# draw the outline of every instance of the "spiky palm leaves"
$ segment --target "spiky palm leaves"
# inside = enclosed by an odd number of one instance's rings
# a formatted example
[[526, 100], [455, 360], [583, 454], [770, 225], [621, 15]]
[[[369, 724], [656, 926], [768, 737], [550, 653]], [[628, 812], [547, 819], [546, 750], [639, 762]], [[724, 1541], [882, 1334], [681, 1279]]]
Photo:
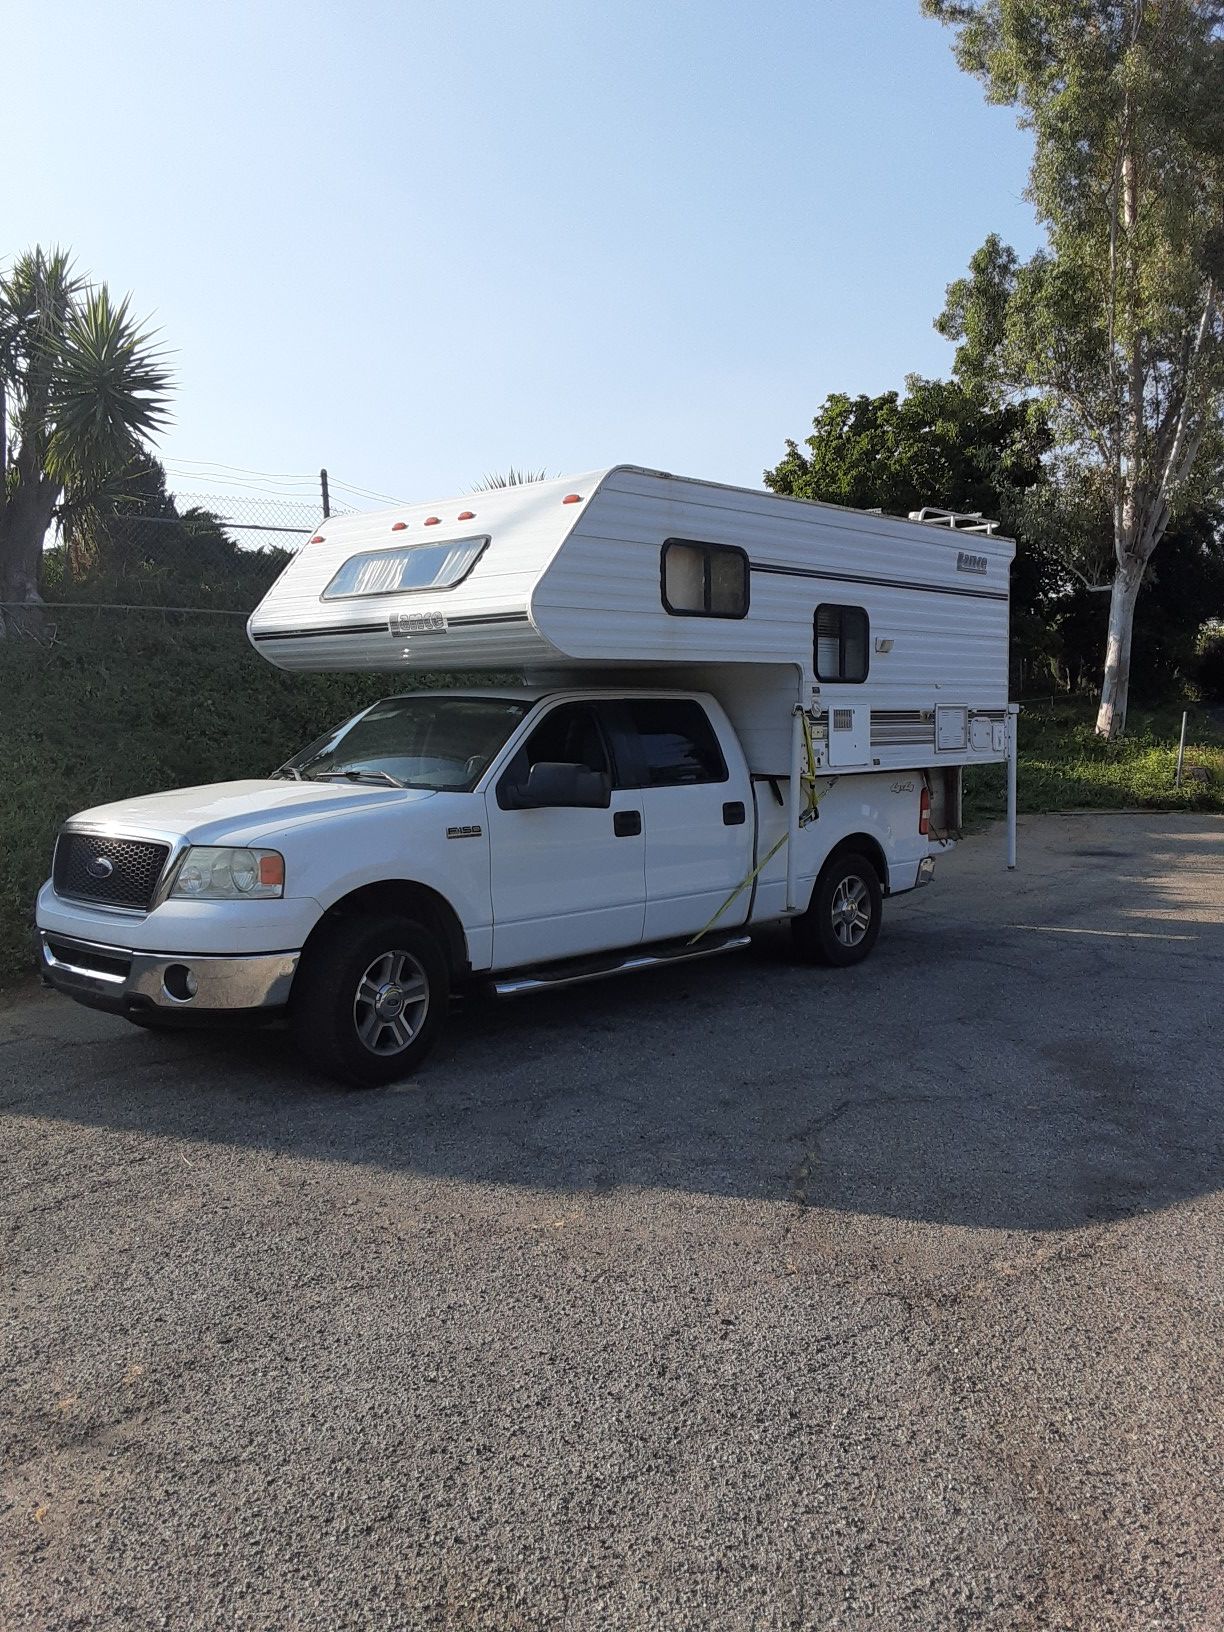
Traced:
[[44, 536], [56, 516], [79, 528], [117, 495], [122, 478], [166, 422], [170, 376], [153, 334], [132, 316], [129, 299], [114, 303], [105, 285], [93, 285], [76, 273], [66, 250], [37, 248], [19, 257], [0, 281], [0, 460], [5, 484], [0, 499], [0, 602], [36, 602]]

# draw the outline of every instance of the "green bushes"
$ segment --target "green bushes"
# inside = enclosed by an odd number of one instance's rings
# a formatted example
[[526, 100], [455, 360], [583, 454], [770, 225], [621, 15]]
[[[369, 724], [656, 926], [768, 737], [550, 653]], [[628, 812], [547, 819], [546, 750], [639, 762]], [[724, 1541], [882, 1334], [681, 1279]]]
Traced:
[[[1186, 757], [1187, 766], [1202, 766], [1212, 779], [1207, 786], [1190, 777], [1179, 790], [1174, 784], [1181, 713], [1176, 707], [1150, 712], [1130, 708], [1127, 738], [1111, 743], [1094, 735], [1094, 704], [1079, 700], [1023, 707], [1019, 721], [1018, 803], [1021, 812], [1144, 807], [1224, 811], [1224, 734], [1199, 711], [1192, 711]], [[971, 827], [1005, 813], [1005, 782], [1003, 766], [992, 766], [965, 773], [965, 820]]]
[[[61, 612], [58, 638], [47, 647], [16, 639], [0, 641], [0, 983], [31, 968], [32, 907], [37, 889], [47, 874], [55, 832], [66, 816], [94, 805], [144, 792], [266, 773], [327, 727], [378, 696], [414, 684], [440, 683], [442, 677], [285, 675], [250, 650], [240, 617], [108, 612], [84, 606]], [[1206, 767], [1212, 782], [1173, 789], [1180, 711], [1131, 715], [1131, 734], [1123, 743], [1106, 743], [1093, 735], [1089, 704], [1062, 703], [1025, 708], [1020, 720], [1019, 798], [1021, 810], [1154, 806], [1224, 810], [1224, 735], [1194, 714], [1187, 763]], [[966, 819], [973, 824], [1003, 813], [1003, 768], [992, 767], [966, 777]]]
[[59, 636], [47, 647], [19, 639], [0, 640], [0, 983], [30, 968], [33, 897], [48, 872], [54, 835], [66, 816], [100, 803], [151, 791], [266, 773], [313, 737], [383, 693], [406, 688], [396, 676], [288, 675], [274, 669], [250, 649], [241, 617], [107, 612], [84, 606], [59, 613]]

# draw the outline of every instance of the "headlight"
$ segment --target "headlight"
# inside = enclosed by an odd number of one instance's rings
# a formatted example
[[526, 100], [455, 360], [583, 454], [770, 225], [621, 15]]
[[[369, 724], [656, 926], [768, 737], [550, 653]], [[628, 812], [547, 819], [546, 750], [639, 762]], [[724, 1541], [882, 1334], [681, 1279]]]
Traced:
[[208, 847], [190, 847], [186, 852], [175, 876], [170, 892], [171, 897], [218, 899], [237, 899], [282, 897], [284, 892], [284, 860], [278, 852], [260, 849]]

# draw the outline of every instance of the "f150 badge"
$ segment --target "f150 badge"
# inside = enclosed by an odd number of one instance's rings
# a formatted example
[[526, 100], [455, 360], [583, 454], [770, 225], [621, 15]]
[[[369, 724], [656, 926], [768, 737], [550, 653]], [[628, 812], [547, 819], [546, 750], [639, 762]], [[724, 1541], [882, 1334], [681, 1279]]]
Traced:
[[446, 615], [439, 612], [398, 612], [391, 614], [388, 621], [389, 631], [393, 636], [404, 636], [448, 632], [448, 621]]
[[455, 839], [476, 838], [482, 836], [482, 827], [478, 825], [463, 825], [461, 826], [451, 826], [447, 828], [447, 839]]

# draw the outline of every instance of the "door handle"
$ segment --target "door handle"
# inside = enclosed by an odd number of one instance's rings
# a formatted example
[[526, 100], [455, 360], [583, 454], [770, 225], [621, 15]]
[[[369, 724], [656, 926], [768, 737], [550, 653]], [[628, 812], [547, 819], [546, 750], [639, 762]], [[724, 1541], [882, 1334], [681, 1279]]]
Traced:
[[724, 803], [722, 809], [724, 825], [729, 826], [743, 825], [746, 819], [745, 806], [742, 800]]
[[614, 836], [636, 836], [641, 834], [642, 828], [641, 813], [633, 809], [614, 812]]

